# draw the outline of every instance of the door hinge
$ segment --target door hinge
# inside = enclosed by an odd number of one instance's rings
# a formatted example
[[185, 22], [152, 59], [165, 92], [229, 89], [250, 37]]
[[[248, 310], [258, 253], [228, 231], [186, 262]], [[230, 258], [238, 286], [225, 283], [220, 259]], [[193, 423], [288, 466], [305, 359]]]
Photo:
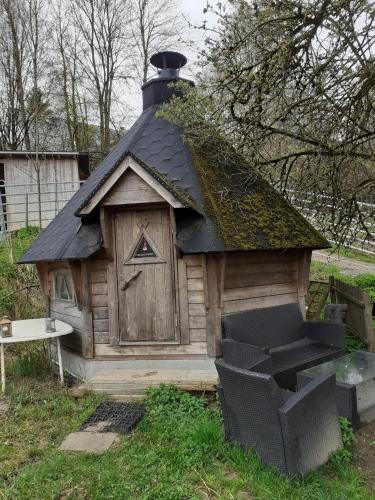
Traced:
[[179, 325], [178, 316], [179, 315], [175, 314], [175, 327], [178, 327]]

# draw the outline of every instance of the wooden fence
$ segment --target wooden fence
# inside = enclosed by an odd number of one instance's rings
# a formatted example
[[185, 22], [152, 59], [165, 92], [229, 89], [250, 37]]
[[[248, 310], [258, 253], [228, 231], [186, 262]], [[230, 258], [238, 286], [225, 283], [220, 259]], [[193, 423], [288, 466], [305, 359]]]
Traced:
[[371, 301], [368, 293], [361, 289], [343, 282], [331, 276], [328, 282], [313, 280], [310, 283], [306, 302], [307, 306], [307, 318], [311, 320], [318, 320], [329, 297], [331, 303], [347, 304], [348, 308], [346, 316], [346, 324], [349, 335], [350, 334], [366, 343], [370, 351], [375, 351], [375, 334], [372, 314], [374, 305]]

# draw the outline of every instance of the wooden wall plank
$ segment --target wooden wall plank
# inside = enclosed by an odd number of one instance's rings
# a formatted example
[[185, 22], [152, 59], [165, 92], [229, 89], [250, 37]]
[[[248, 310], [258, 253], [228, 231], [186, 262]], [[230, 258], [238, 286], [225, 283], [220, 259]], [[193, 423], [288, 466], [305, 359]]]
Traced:
[[108, 307], [96, 307], [94, 308], [93, 309], [93, 318], [94, 320], [103, 319], [109, 319]]
[[190, 343], [189, 334], [189, 324], [188, 301], [187, 278], [187, 267], [185, 261], [182, 259], [178, 259], [177, 263], [178, 269], [178, 282], [179, 304], [179, 311], [180, 333], [180, 340], [181, 344], [186, 345]]
[[106, 295], [93, 295], [92, 298], [92, 306], [95, 307], [104, 307], [108, 306], [108, 296]]
[[228, 314], [243, 311], [260, 308], [297, 302], [298, 298], [297, 293], [291, 293], [289, 294], [277, 295], [271, 296], [254, 298], [242, 300], [224, 302], [224, 314]]
[[203, 281], [202, 279], [188, 279], [188, 284], [187, 284], [189, 292], [190, 291], [203, 291], [204, 288]]
[[188, 289], [188, 300], [189, 304], [205, 304], [205, 299], [204, 292], [202, 291], [189, 291]]
[[290, 260], [291, 261], [277, 262], [271, 262], [253, 263], [249, 262], [245, 264], [237, 264], [237, 263], [226, 266], [226, 270], [225, 277], [227, 279], [231, 276], [235, 276], [244, 275], [265, 273], [288, 272], [293, 272], [294, 261]]
[[292, 293], [297, 293], [297, 287], [296, 283], [292, 283], [272, 284], [268, 285], [264, 285], [253, 287], [234, 288], [230, 289], [225, 289], [224, 294], [224, 302], [226, 302], [234, 300], [238, 300], [277, 295]]
[[192, 329], [201, 329], [206, 328], [207, 324], [206, 320], [206, 316], [190, 316], [189, 319], [189, 328]]
[[230, 276], [226, 278], [225, 285], [226, 289], [248, 287], [252, 287], [270, 284], [275, 284], [295, 282], [296, 280], [296, 274], [294, 271], [286, 272], [282, 272], [268, 273], [264, 271], [247, 275], [245, 274], [237, 276]]
[[207, 338], [207, 332], [206, 328], [202, 329], [190, 329], [190, 341], [193, 342], [206, 342]]
[[188, 305], [189, 316], [191, 317], [196, 316], [206, 316], [206, 308], [204, 304], [200, 303], [194, 304], [196, 303], [193, 303]]
[[175, 344], [139, 345], [134, 345], [112, 346], [103, 344], [96, 346], [96, 354], [99, 356], [121, 356], [125, 357], [130, 356], [148, 356], [173, 355], [171, 356], [180, 355], [207, 355], [207, 346], [206, 342], [194, 342], [187, 345]]
[[127, 170], [123, 176], [116, 183], [102, 201], [101, 204], [106, 205], [120, 205], [146, 203], [164, 202], [165, 200], [149, 185], [132, 170]]

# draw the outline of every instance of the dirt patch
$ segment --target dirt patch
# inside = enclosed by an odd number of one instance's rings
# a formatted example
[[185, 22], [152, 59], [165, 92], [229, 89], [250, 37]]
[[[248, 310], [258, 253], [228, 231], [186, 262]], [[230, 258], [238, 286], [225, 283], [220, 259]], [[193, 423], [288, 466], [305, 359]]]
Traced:
[[339, 268], [341, 273], [346, 275], [353, 276], [360, 274], [375, 274], [375, 264], [370, 262], [363, 262], [355, 259], [342, 256], [337, 254], [333, 254], [328, 252], [318, 251], [314, 251], [311, 258], [315, 261], [321, 262], [328, 265], [333, 265]]
[[375, 493], [375, 473], [374, 475], [375, 467], [375, 421], [359, 430], [356, 434], [356, 442], [354, 446], [353, 453], [354, 455], [353, 464], [359, 471], [364, 472], [367, 477], [369, 486]]

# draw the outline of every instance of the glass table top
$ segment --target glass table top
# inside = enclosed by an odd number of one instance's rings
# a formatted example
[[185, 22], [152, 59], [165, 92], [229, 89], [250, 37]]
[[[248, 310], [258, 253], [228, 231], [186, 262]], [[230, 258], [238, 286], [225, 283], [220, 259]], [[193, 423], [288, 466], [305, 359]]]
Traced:
[[304, 370], [300, 373], [313, 377], [318, 375], [335, 373], [337, 381], [357, 386], [362, 384], [375, 378], [375, 353], [363, 351], [353, 351], [353, 352], [344, 356]]

